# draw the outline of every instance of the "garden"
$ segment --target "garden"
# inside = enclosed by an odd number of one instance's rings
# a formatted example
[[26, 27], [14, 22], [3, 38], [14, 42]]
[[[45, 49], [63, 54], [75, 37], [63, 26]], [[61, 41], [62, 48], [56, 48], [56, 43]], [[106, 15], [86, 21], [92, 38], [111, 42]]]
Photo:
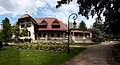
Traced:
[[70, 54], [67, 54], [67, 44], [53, 43], [18, 43], [13, 45], [3, 46], [0, 50], [0, 65], [60, 65], [64, 63], [64, 62], [77, 55], [81, 52], [85, 50], [87, 48], [77, 47], [79, 48], [71, 47], [70, 48]]

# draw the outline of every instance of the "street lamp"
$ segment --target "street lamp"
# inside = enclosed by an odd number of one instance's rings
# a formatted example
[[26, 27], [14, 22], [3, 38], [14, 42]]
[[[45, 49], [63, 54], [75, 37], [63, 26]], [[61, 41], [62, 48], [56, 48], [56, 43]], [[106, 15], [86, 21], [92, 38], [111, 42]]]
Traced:
[[71, 13], [73, 14], [69, 15], [68, 20], [68, 46], [67, 53], [70, 54], [69, 44], [70, 42], [70, 32], [69, 25], [70, 17], [73, 16], [73, 18], [74, 22], [77, 18], [78, 17], [76, 13]]

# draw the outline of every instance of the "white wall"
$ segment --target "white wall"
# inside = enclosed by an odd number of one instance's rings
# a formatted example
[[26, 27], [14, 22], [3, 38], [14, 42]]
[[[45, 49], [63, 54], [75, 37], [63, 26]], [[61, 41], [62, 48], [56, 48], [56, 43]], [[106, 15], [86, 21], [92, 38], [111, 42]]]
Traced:
[[[35, 34], [34, 27], [34, 23], [33, 25], [32, 21], [30, 21], [31, 25], [31, 27], [27, 27], [28, 31], [30, 31], [30, 36], [31, 34], [30, 38], [33, 40], [35, 40], [35, 36], [34, 32]], [[22, 29], [21, 26], [21, 24], [25, 24], [25, 28], [27, 23], [26, 20], [24, 23], [20, 23], [20, 29]]]
[[31, 40], [35, 40], [35, 36], [34, 32], [35, 34], [34, 27], [34, 26], [32, 22], [30, 20], [31, 26], [32, 27], [27, 27], [28, 31], [30, 31], [31, 36], [29, 36], [33, 39]]

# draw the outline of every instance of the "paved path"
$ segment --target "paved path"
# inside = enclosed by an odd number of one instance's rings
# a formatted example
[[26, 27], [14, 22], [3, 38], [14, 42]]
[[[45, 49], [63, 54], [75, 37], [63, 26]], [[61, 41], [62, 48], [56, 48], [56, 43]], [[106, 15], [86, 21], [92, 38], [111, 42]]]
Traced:
[[104, 42], [104, 43], [97, 45], [93, 45], [88, 47], [88, 49], [87, 49], [78, 55], [71, 59], [65, 62], [66, 63], [62, 65], [109, 65], [109, 63], [107, 63], [107, 59], [108, 55], [110, 55], [112, 47], [113, 47], [113, 44], [112, 43]]

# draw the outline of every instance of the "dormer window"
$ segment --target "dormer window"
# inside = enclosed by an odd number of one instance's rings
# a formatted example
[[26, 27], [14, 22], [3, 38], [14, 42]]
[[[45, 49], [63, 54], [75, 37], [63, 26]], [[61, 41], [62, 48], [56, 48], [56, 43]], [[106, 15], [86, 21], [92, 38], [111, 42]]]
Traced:
[[52, 25], [52, 28], [60, 28], [60, 23], [56, 20], [52, 23], [51, 27]]
[[44, 19], [39, 25], [39, 28], [47, 28], [47, 23]]

